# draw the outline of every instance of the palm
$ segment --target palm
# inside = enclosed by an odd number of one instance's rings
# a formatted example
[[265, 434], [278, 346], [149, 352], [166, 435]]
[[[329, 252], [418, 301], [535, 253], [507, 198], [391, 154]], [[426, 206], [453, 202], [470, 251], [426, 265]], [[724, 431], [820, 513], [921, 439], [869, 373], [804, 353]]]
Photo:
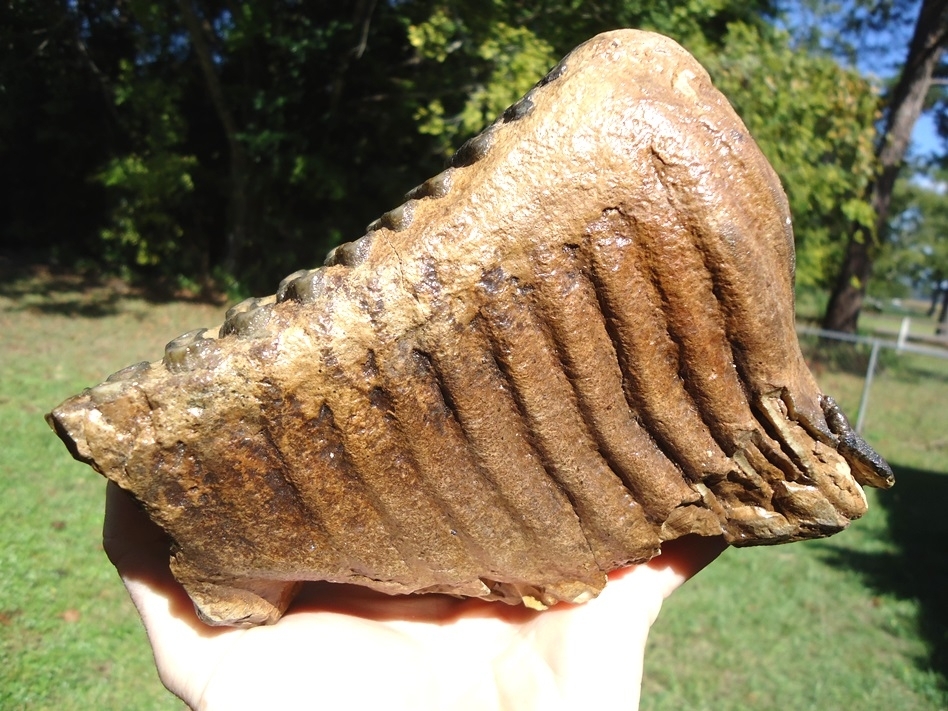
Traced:
[[435, 595], [391, 597], [353, 586], [309, 584], [288, 612], [276, 625], [246, 629], [210, 628], [198, 621], [184, 592], [169, 575], [166, 541], [118, 488], [110, 484], [105, 533], [107, 551], [119, 569], [146, 626], [163, 683], [193, 707], [213, 709], [270, 708], [553, 709], [571, 707], [636, 708], [646, 636], [665, 596], [720, 552], [723, 546], [717, 539], [685, 539], [651, 563], [617, 572], [599, 598], [580, 606], [562, 605], [541, 613], [507, 605]]

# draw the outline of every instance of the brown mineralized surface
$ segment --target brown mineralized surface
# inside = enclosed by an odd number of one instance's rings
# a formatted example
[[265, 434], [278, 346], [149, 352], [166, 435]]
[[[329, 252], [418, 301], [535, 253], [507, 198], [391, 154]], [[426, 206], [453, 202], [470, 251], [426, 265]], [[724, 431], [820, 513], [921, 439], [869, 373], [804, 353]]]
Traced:
[[447, 170], [410, 192], [404, 205], [382, 216], [361, 239], [333, 250], [323, 267], [289, 275], [273, 297], [251, 300], [231, 309], [219, 331], [194, 331], [169, 342], [163, 360], [129, 367], [56, 408], [47, 418], [74, 455], [132, 493], [173, 541], [172, 569], [208, 622], [253, 625], [277, 620], [304, 579], [357, 583], [388, 593], [441, 592], [541, 606], [589, 600], [604, 587], [607, 571], [651, 559], [664, 541], [687, 534], [722, 535], [733, 545], [776, 543], [831, 535], [866, 511], [861, 485], [890, 486], [891, 470], [854, 432], [808, 371], [795, 337], [792, 292], [794, 254], [790, 215], [779, 180], [732, 109], [694, 59], [672, 41], [652, 33], [620, 31], [598, 36], [573, 51], [523, 99], [457, 152]]

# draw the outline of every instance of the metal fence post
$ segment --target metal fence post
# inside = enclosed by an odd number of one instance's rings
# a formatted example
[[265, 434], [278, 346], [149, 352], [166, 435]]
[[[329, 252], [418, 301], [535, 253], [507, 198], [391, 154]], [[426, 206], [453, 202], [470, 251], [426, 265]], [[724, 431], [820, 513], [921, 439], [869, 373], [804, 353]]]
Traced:
[[862, 434], [865, 417], [868, 405], [869, 395], [876, 367], [879, 352], [882, 342], [875, 338], [872, 342], [872, 347], [863, 386], [855, 429], [857, 433]]
[[857, 432], [862, 432], [868, 407], [869, 394], [876, 369], [879, 351], [883, 347], [893, 349], [900, 353], [910, 353], [944, 359], [948, 359], [948, 349], [939, 347], [930, 347], [922, 346], [911, 343], [909, 338], [910, 322], [906, 317], [900, 329], [900, 337], [894, 341], [814, 328], [801, 324], [796, 325], [798, 334], [802, 334], [848, 342], [855, 344], [871, 344], [871, 352], [863, 387], [855, 428]]
[[902, 320], [898, 336], [896, 351], [901, 352], [906, 344], [911, 325], [911, 318], [907, 316], [902, 318]]

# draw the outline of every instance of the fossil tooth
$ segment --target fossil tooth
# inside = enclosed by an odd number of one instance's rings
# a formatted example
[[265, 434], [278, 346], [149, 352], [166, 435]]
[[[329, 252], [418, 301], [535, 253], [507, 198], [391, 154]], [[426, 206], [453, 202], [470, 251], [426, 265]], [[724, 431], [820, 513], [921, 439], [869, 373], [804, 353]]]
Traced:
[[589, 600], [604, 587], [608, 570], [651, 559], [664, 541], [690, 533], [721, 535], [735, 545], [775, 543], [831, 535], [866, 511], [861, 484], [890, 486], [892, 470], [853, 432], [833, 401], [820, 392], [796, 344], [792, 298], [793, 241], [787, 204], [778, 179], [723, 96], [714, 90], [705, 71], [673, 41], [650, 33], [618, 30], [583, 43], [494, 124], [458, 151], [449, 170], [409, 193], [409, 202], [371, 225], [371, 235], [336, 250], [321, 269], [293, 273], [273, 297], [245, 302], [230, 310], [216, 340], [194, 331], [169, 343], [163, 362], [131, 368], [58, 406], [47, 419], [74, 454], [135, 495], [175, 542], [171, 568], [205, 619], [214, 624], [258, 624], [278, 620], [302, 580], [352, 582], [390, 593], [443, 592], [544, 606]]
[[386, 213], [380, 218], [382, 226], [396, 232], [409, 228], [413, 218], [415, 201], [410, 199], [408, 202]]
[[291, 297], [291, 292], [290, 288], [298, 279], [306, 277], [310, 270], [302, 269], [294, 272], [282, 279], [277, 288], [275, 295], [275, 299], [277, 303], [285, 301]]
[[150, 368], [150, 364], [146, 361], [131, 365], [116, 372], [109, 376], [106, 382], [127, 381], [134, 380], [141, 376]]
[[[219, 337], [223, 338], [231, 334], [243, 337], [253, 337], [257, 334], [262, 334], [270, 316], [272, 304], [276, 302], [276, 295], [265, 299], [255, 298], [249, 298], [230, 308], [225, 315], [225, 320], [219, 331]], [[300, 276], [285, 287], [283, 293], [285, 297], [303, 300], [304, 296], [297, 282], [307, 279], [307, 276]]]
[[566, 58], [564, 58], [545, 76], [537, 83], [537, 88], [542, 87], [560, 78], [565, 74], [567, 69]]

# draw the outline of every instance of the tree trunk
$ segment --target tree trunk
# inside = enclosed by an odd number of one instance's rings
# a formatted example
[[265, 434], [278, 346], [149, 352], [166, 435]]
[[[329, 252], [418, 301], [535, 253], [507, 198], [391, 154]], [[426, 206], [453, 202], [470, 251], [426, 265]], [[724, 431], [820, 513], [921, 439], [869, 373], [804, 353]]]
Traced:
[[194, 11], [191, 0], [179, 0], [178, 4], [202, 72], [212, 103], [223, 128], [228, 146], [230, 161], [230, 178], [229, 221], [227, 237], [227, 249], [223, 267], [230, 274], [234, 274], [238, 268], [242, 250], [247, 241], [249, 216], [247, 188], [249, 177], [248, 161], [245, 150], [239, 140], [237, 124], [225, 101], [223, 89], [215, 68], [211, 51], [200, 19]]
[[872, 266], [872, 258], [870, 254], [870, 243], [872, 239], [864, 230], [855, 235], [850, 236], [845, 257], [823, 319], [822, 327], [827, 330], [855, 333], [858, 325], [858, 320], [865, 294], [865, 285], [870, 275]]
[[901, 76], [891, 96], [885, 124], [877, 149], [880, 171], [871, 188], [870, 201], [876, 215], [874, 235], [865, 235], [865, 230], [855, 227], [849, 239], [846, 255], [824, 317], [823, 328], [855, 333], [877, 246], [885, 239], [892, 193], [908, 147], [913, 129], [922, 111], [934, 70], [940, 60], [948, 35], [948, 0], [923, 0]]
[[944, 335], [948, 335], [948, 289], [944, 289], [941, 294], [942, 299], [941, 306], [936, 328], [936, 335], [942, 336]]

